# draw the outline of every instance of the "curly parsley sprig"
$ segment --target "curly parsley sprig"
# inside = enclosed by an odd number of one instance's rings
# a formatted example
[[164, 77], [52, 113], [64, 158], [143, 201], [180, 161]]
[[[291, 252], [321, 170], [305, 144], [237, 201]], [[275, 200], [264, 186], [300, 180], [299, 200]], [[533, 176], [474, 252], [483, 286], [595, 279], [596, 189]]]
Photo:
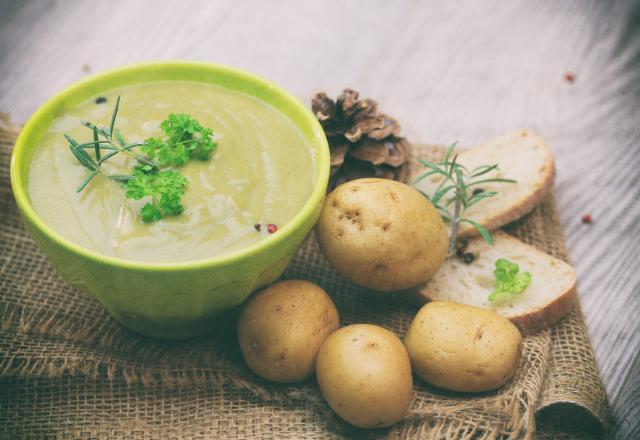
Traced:
[[170, 114], [167, 119], [162, 122], [160, 127], [166, 136], [166, 139], [154, 138], [148, 138], [140, 149], [152, 159], [157, 160], [161, 166], [181, 166], [191, 159], [206, 161], [218, 145], [212, 138], [213, 133], [211, 129], [204, 127], [189, 114]]
[[[212, 130], [203, 126], [194, 118], [187, 114], [170, 114], [160, 126], [166, 136], [162, 138], [149, 138], [142, 142], [127, 143], [123, 135], [116, 129], [115, 124], [120, 103], [120, 96], [118, 96], [111, 116], [109, 127], [99, 127], [91, 122], [83, 121], [82, 125], [92, 130], [93, 140], [88, 142], [80, 143], [67, 134], [64, 135], [74, 156], [90, 172], [77, 188], [78, 193], [85, 189], [95, 176], [99, 174], [121, 184], [125, 191], [125, 197], [135, 200], [150, 197], [151, 201], [145, 204], [141, 210], [142, 221], [146, 223], [155, 222], [168, 215], [180, 215], [184, 210], [181, 200], [185, 193], [188, 182], [184, 176], [171, 168], [182, 166], [191, 159], [208, 160], [217, 147]], [[138, 161], [131, 174], [106, 174], [101, 167], [104, 162], [120, 153], [128, 155]], [[133, 150], [139, 147], [143, 154]], [[88, 151], [94, 151], [93, 157]]]
[[520, 272], [519, 265], [503, 258], [499, 258], [495, 263], [495, 269], [494, 274], [496, 279], [495, 288], [488, 298], [490, 303], [498, 304], [510, 301], [517, 295], [522, 293], [528, 287], [532, 280], [532, 276], [530, 272]]
[[499, 170], [498, 164], [482, 165], [471, 170], [457, 162], [458, 155], [453, 153], [456, 143], [447, 148], [442, 162], [432, 162], [420, 159], [419, 162], [430, 170], [418, 176], [414, 181], [413, 185], [430, 176], [435, 175], [443, 176], [441, 181], [433, 195], [430, 195], [420, 191], [424, 196], [428, 198], [441, 215], [445, 221], [451, 224], [450, 240], [447, 254], [451, 255], [455, 250], [458, 226], [463, 223], [467, 223], [473, 226], [490, 245], [494, 243], [490, 234], [482, 225], [464, 216], [465, 210], [485, 199], [496, 195], [497, 191], [486, 191], [476, 187], [481, 184], [494, 182], [503, 183], [516, 183], [516, 180], [500, 178], [486, 178], [487, 173]]
[[185, 193], [188, 182], [186, 178], [181, 174], [173, 170], [159, 171], [155, 170], [147, 171], [140, 167], [136, 169], [132, 178], [123, 183], [126, 197], [135, 200], [139, 200], [146, 196], [151, 196], [151, 202], [145, 204], [141, 211], [141, 217], [143, 222], [147, 223], [156, 221], [167, 215], [178, 215], [182, 213], [184, 208], [181, 202], [181, 198]]

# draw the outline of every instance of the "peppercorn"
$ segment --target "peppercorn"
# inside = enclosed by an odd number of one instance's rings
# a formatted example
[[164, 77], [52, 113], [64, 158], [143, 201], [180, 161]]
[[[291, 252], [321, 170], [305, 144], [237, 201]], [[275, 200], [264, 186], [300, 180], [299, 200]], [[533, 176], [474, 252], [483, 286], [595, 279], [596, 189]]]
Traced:
[[565, 81], [570, 82], [568, 83], [573, 83], [575, 80], [576, 79], [575, 74], [574, 74], [570, 72], [566, 72], [564, 76]]
[[261, 229], [261, 225], [258, 223], [254, 225], [255, 230], [259, 232]]
[[102, 104], [107, 102], [107, 98], [103, 96], [102, 96], [95, 98], [95, 103], [98, 104]]
[[582, 223], [583, 223], [587, 224], [592, 222], [592, 216], [589, 214], [584, 214], [582, 218]]
[[462, 239], [456, 242], [456, 256], [459, 258], [463, 258], [463, 256], [468, 245], [468, 240], [464, 239]]
[[477, 195], [485, 191], [481, 188], [476, 188], [475, 190], [474, 188], [473, 195]]
[[469, 252], [465, 252], [463, 256], [463, 260], [465, 264], [470, 264], [474, 261], [475, 257], [473, 253]]
[[267, 230], [269, 234], [275, 233], [277, 230], [278, 229], [276, 225], [274, 224], [268, 224], [267, 226]]

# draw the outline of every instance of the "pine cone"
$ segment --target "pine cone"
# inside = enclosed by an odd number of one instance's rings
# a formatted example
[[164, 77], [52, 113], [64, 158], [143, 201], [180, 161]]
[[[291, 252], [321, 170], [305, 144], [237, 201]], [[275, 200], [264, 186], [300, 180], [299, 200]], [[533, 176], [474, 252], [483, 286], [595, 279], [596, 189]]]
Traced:
[[329, 184], [329, 190], [346, 181], [364, 177], [377, 177], [404, 181], [408, 178], [409, 162], [411, 151], [411, 145], [405, 138], [397, 136], [400, 131], [400, 126], [394, 118], [378, 112], [376, 101], [369, 99], [360, 99], [357, 91], [345, 89], [335, 102], [324, 93], [317, 93], [312, 99], [312, 109], [322, 126], [328, 139], [331, 153], [331, 174]]

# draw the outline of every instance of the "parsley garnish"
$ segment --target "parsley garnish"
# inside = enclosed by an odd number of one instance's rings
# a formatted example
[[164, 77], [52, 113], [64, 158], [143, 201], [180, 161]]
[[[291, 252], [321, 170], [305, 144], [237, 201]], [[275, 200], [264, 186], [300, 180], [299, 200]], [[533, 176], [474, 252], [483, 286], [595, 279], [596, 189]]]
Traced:
[[211, 129], [203, 127], [198, 121], [188, 114], [170, 114], [167, 119], [162, 122], [160, 126], [166, 136], [166, 139], [152, 138], [147, 139], [141, 149], [146, 154], [152, 159], [156, 159], [161, 166], [180, 166], [186, 163], [189, 159], [207, 160], [218, 145], [212, 139], [213, 133]]
[[[127, 143], [123, 135], [114, 127], [120, 103], [120, 96], [118, 96], [112, 114], [109, 127], [99, 127], [89, 122], [81, 122], [92, 131], [93, 141], [79, 143], [68, 135], [64, 135], [74, 156], [90, 172], [78, 187], [77, 192], [82, 191], [91, 181], [98, 174], [120, 183], [125, 190], [125, 197], [135, 200], [150, 197], [151, 201], [145, 204], [141, 210], [141, 220], [146, 223], [155, 222], [168, 215], [175, 216], [185, 211], [181, 201], [189, 181], [181, 174], [170, 168], [182, 166], [191, 159], [208, 160], [217, 146], [211, 129], [204, 127], [194, 118], [187, 114], [171, 114], [159, 125], [166, 136], [162, 138], [148, 138], [143, 142]], [[119, 153], [126, 154], [136, 159], [137, 163], [131, 175], [123, 174], [105, 174], [101, 166], [104, 162]], [[134, 151], [138, 146], [144, 155]], [[93, 157], [88, 151], [94, 151]]]
[[491, 303], [506, 302], [512, 300], [515, 295], [523, 292], [530, 284], [532, 277], [530, 272], [519, 272], [519, 266], [515, 263], [511, 262], [507, 259], [501, 258], [496, 261], [494, 274], [496, 278], [496, 285], [494, 290], [488, 298]]
[[175, 171], [170, 170], [164, 171], [155, 171], [148, 172], [139, 168], [134, 173], [133, 177], [124, 182], [123, 186], [126, 191], [126, 197], [135, 200], [139, 200], [146, 196], [151, 196], [151, 202], [144, 205], [141, 211], [141, 217], [144, 223], [149, 223], [159, 220], [166, 215], [178, 215], [182, 213], [184, 208], [181, 203], [181, 199], [185, 192], [188, 181], [183, 175]]

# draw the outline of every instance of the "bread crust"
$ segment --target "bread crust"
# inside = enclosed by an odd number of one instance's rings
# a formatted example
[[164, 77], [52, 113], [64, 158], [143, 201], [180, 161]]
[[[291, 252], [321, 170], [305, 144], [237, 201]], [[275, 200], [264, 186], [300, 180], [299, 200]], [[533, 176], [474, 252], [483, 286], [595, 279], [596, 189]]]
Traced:
[[[478, 222], [489, 231], [497, 229], [512, 222], [529, 213], [543, 201], [553, 186], [555, 179], [555, 165], [552, 152], [546, 142], [541, 138], [542, 142], [539, 144], [545, 149], [546, 161], [545, 172], [535, 186], [533, 192], [510, 207], [510, 209], [496, 213], [491, 217], [487, 219], [478, 219]], [[479, 234], [476, 228], [467, 224], [459, 225], [458, 232], [458, 236], [462, 238], [475, 236]], [[531, 136], [539, 136], [527, 130], [518, 130], [522, 135]]]
[[549, 303], [539, 308], [525, 314], [508, 317], [518, 328], [524, 336], [536, 333], [552, 326], [565, 316], [571, 312], [577, 303], [577, 291], [575, 282], [572, 287]]
[[[550, 301], [543, 305], [525, 312], [514, 315], [503, 315], [514, 323], [519, 329], [523, 335], [533, 334], [550, 327], [571, 312], [577, 301], [576, 279], [575, 272], [573, 270], [571, 283], [567, 289], [559, 294]], [[501, 230], [493, 232], [494, 241], [509, 241], [519, 246], [527, 246], [528, 252], [540, 254], [545, 258], [555, 258], [524, 242]], [[407, 292], [407, 298], [412, 302], [419, 304], [434, 300], [442, 300], [447, 298], [432, 298], [429, 291], [425, 288], [428, 284], [427, 282]]]
[[[540, 168], [540, 176], [528, 194], [516, 201], [507, 208], [492, 212], [490, 217], [480, 218], [475, 219], [488, 230], [493, 231], [494, 240], [510, 241], [519, 246], [526, 245], [529, 252], [541, 254], [546, 258], [554, 258], [499, 229], [529, 213], [543, 201], [553, 186], [555, 178], [555, 165], [552, 152], [543, 138], [528, 130], [516, 130], [505, 137], [534, 137], [537, 145], [543, 148], [545, 157], [544, 168]], [[503, 315], [512, 321], [523, 334], [533, 334], [553, 325], [570, 312], [577, 302], [576, 283], [575, 271], [573, 271], [570, 287], [559, 294], [546, 304], [522, 313], [515, 314], [511, 316]], [[409, 290], [405, 291], [405, 297], [413, 303], [422, 304], [428, 301], [447, 298], [431, 298], [426, 288], [428, 282]], [[473, 237], [478, 235], [478, 231], [471, 225], [465, 224], [459, 226], [458, 233], [459, 237]], [[486, 148], [490, 149], [492, 140], [478, 147], [478, 149]]]

